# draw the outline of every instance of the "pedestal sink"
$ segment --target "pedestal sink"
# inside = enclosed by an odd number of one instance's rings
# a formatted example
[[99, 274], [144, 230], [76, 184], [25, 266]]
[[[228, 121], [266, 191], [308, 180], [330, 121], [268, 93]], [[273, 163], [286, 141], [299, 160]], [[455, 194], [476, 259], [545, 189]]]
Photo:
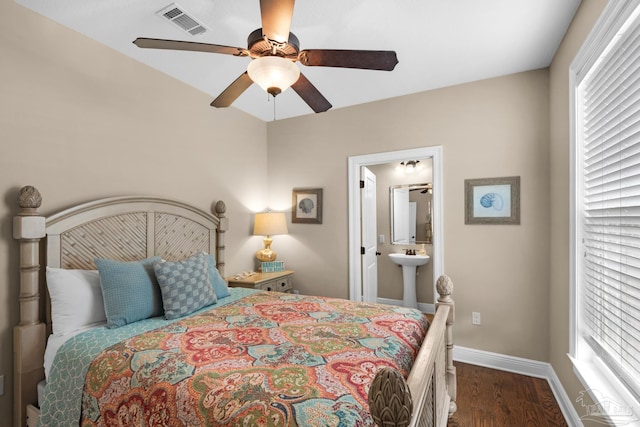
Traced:
[[417, 308], [416, 285], [416, 271], [418, 266], [427, 264], [430, 258], [428, 255], [408, 255], [400, 253], [390, 253], [389, 256], [392, 262], [398, 265], [402, 266], [403, 276], [403, 307]]

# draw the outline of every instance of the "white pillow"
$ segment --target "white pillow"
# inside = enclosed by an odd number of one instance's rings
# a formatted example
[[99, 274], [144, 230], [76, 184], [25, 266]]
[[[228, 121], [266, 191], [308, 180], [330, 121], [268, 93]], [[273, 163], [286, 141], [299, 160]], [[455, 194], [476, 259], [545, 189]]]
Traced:
[[101, 322], [106, 322], [106, 318], [98, 270], [75, 270], [46, 267], [46, 280], [51, 302], [52, 326], [54, 335], [62, 335]]

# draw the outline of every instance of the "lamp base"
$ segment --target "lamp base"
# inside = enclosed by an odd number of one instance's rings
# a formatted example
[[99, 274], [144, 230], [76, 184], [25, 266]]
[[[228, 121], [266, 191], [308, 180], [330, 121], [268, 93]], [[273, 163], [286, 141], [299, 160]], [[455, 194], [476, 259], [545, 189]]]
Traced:
[[272, 239], [270, 236], [265, 236], [263, 240], [264, 248], [256, 252], [256, 258], [261, 262], [266, 262], [275, 261], [277, 256], [276, 252], [271, 249]]
[[261, 262], [266, 262], [275, 261], [277, 257], [277, 256], [276, 252], [270, 249], [266, 248], [256, 252], [256, 258]]

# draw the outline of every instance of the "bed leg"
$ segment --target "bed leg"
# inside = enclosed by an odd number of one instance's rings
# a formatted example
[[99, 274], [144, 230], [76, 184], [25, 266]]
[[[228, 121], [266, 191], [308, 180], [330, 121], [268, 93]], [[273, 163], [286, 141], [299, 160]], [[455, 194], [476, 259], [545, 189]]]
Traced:
[[447, 276], [443, 275], [438, 280], [436, 285], [439, 296], [436, 306], [442, 305], [446, 305], [450, 307], [449, 313], [446, 324], [446, 361], [447, 387], [450, 398], [449, 416], [453, 415], [457, 409], [456, 403], [457, 391], [456, 369], [453, 363], [453, 326], [455, 319], [455, 303], [451, 296], [453, 292], [453, 281]]

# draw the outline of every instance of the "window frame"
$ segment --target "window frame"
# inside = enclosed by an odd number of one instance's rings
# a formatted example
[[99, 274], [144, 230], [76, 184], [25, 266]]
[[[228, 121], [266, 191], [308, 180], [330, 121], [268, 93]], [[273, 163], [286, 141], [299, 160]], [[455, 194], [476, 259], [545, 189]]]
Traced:
[[583, 157], [583, 150], [581, 134], [578, 127], [582, 120], [582, 111], [578, 105], [580, 86], [583, 80], [597, 63], [628, 20], [640, 9], [640, 0], [608, 2], [607, 6], [576, 56], [569, 69], [570, 107], [570, 261], [570, 336], [569, 356], [574, 366], [574, 371], [588, 392], [599, 391], [600, 395], [590, 394], [595, 403], [603, 395], [609, 398], [628, 405], [635, 414], [640, 414], [640, 403], [584, 341], [579, 332], [581, 307], [583, 302], [578, 280], [582, 265], [581, 250], [582, 222], [582, 205], [583, 195], [581, 186], [582, 166], [580, 161]]

